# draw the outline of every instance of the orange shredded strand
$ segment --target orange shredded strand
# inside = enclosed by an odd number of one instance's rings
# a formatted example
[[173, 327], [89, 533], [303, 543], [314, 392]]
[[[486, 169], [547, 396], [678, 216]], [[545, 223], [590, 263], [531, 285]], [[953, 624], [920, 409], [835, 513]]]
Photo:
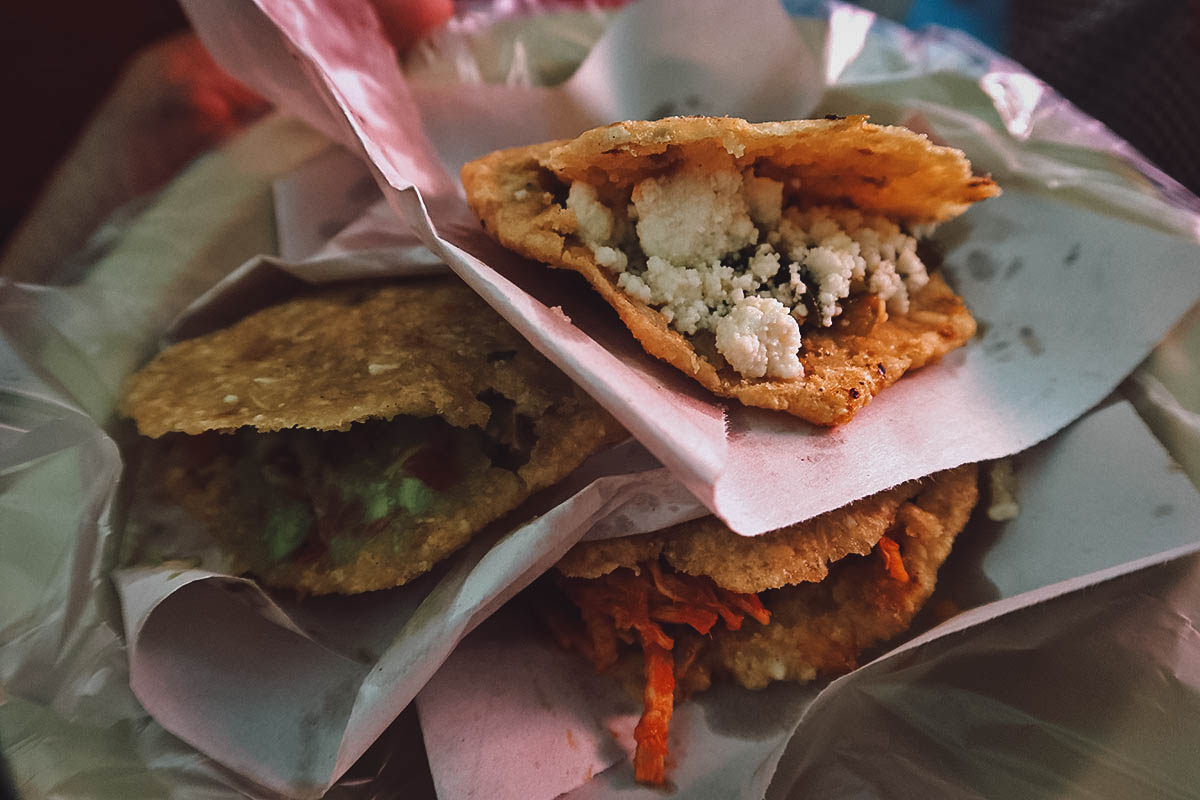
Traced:
[[659, 562], [653, 561], [648, 564], [648, 570], [651, 575], [656, 589], [663, 596], [678, 603], [684, 603], [702, 607], [713, 606], [717, 604], [716, 598], [709, 586], [704, 582], [691, 576], [673, 573], [663, 573]]
[[665, 782], [665, 772], [669, 726], [673, 710], [675, 677], [672, 653], [651, 640], [644, 640], [643, 645], [646, 683], [643, 696], [643, 713], [635, 730], [636, 750], [634, 760], [635, 779], [642, 784], [661, 785]]
[[[755, 595], [744, 595], [727, 590], [712, 584], [710, 579], [678, 573], [663, 573], [659, 562], [649, 562], [648, 569], [653, 578], [656, 588], [664, 596], [674, 601], [676, 605], [685, 604], [717, 614], [730, 630], [739, 630], [744, 616], [750, 607], [756, 606], [765, 612]], [[750, 614], [765, 624], [766, 619]], [[693, 625], [701, 633], [709, 632]], [[742, 602], [744, 598], [749, 598], [750, 602]]]
[[651, 612], [652, 619], [662, 622], [689, 625], [701, 634], [707, 634], [717, 622], [719, 618], [717, 614], [705, 609], [682, 605], [671, 604], [654, 608]]
[[902, 560], [898, 542], [884, 535], [879, 542], [879, 550], [883, 557], [885, 570], [892, 579], [902, 583], [908, 582], [909, 576]]
[[[644, 709], [635, 731], [637, 746], [634, 762], [637, 781], [658, 786], [664, 783], [669, 723], [672, 716], [676, 678], [673, 650], [675, 642], [657, 623], [685, 625], [706, 636], [720, 620], [731, 630], [739, 630], [747, 616], [765, 625], [771, 616], [757, 595], [739, 593], [719, 587], [708, 578], [667, 571], [655, 560], [641, 565], [641, 570], [620, 569], [596, 579], [567, 581], [565, 587], [580, 611], [587, 632], [579, 649], [601, 670], [615, 663], [617, 639], [629, 640], [635, 630], [642, 643], [645, 668]], [[693, 638], [680, 654], [680, 677], [693, 669], [700, 650], [700, 641]]]
[[727, 604], [762, 624], [767, 624], [770, 620], [770, 611], [764, 607], [758, 595], [740, 593], [719, 587], [716, 590]]
[[653, 587], [645, 576], [636, 575], [627, 570], [620, 570], [595, 580], [574, 582], [569, 588], [572, 599], [580, 609], [586, 623], [592, 615], [601, 615], [609, 617], [617, 631], [635, 629], [642, 637], [654, 640], [661, 646], [670, 649], [674, 641], [650, 617], [649, 596]]

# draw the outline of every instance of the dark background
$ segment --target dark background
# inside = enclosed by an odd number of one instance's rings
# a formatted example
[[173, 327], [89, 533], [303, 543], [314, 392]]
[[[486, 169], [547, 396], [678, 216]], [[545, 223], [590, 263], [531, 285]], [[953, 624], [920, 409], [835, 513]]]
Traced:
[[119, 0], [75, 2], [71, 0], [35, 0], [31, 2], [6, 2], [0, 27], [0, 97], [7, 99], [9, 110], [0, 126], [0, 146], [4, 167], [0, 188], [0, 244], [6, 240], [31, 203], [55, 164], [64, 155], [88, 119], [117, 78], [130, 56], [151, 42], [187, 29], [187, 21], [174, 0]]

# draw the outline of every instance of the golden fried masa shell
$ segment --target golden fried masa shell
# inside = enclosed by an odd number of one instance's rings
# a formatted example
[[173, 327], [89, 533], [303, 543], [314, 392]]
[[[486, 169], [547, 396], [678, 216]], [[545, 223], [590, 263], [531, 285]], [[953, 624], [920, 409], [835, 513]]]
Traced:
[[485, 425], [491, 411], [477, 396], [489, 388], [513, 400], [519, 413], [539, 416], [562, 395], [575, 393], [569, 381], [466, 285], [453, 278], [436, 278], [385, 286], [363, 284], [316, 291], [259, 311], [225, 329], [169, 346], [127, 382], [120, 411], [135, 420], [141, 434], [155, 438], [171, 431], [195, 434], [210, 430], [231, 431], [247, 425], [263, 432], [297, 428], [344, 431], [352, 422], [399, 415], [438, 416], [458, 427]]
[[612, 307], [646, 351], [685, 372], [714, 393], [749, 405], [785, 411], [820, 425], [846, 423], [870, 398], [911, 369], [920, 368], [964, 344], [975, 332], [975, 322], [960, 300], [936, 274], [925, 288], [913, 295], [909, 314], [889, 316], [868, 298], [858, 302], [857, 321], [846, 320], [830, 329], [804, 330], [803, 376], [792, 380], [742, 378], [701, 338], [690, 339], [671, 328], [663, 314], [621, 291], [613, 273], [599, 265], [591, 249], [577, 236], [577, 221], [561, 200], [570, 181], [582, 180], [600, 187], [623, 187], [685, 159], [703, 162], [709, 154], [739, 166], [768, 163], [773, 173], [799, 177], [802, 203], [848, 204], [912, 223], [936, 222], [959, 214], [971, 203], [1000, 192], [990, 178], [973, 176], [962, 152], [932, 144], [926, 137], [900, 127], [871, 125], [864, 117], [753, 124], [737, 119], [696, 117], [620, 123], [584, 133], [577, 138], [499, 151], [465, 165], [461, 173], [469, 203], [487, 231], [505, 247], [547, 264], [579, 272]]
[[315, 559], [266, 565], [256, 544], [262, 535], [236, 506], [237, 477], [231, 458], [221, 455], [200, 467], [188, 453], [190, 435], [164, 438], [149, 475], [171, 499], [199, 518], [266, 583], [312, 593], [351, 593], [402, 585], [463, 545], [482, 527], [515, 507], [532, 493], [561, 479], [597, 448], [623, 433], [614, 420], [537, 352], [473, 292], [454, 278], [389, 285], [358, 285], [317, 291], [263, 310], [225, 329], [169, 347], [129, 381], [121, 407], [147, 436], [229, 431], [245, 425], [264, 431], [298, 428], [345, 431], [352, 423], [398, 416], [439, 417], [457, 428], [485, 427], [493, 410], [479, 396], [496, 393], [512, 401], [514, 412], [532, 420], [533, 443], [528, 460], [515, 470], [483, 466], [471, 472], [457, 488], [464, 502], [441, 516], [422, 520], [397, 543], [392, 539], [367, 540], [350, 562], [337, 563], [326, 553]]
[[919, 481], [909, 481], [808, 520], [758, 536], [747, 537], [736, 534], [716, 517], [708, 516], [648, 534], [604, 540], [582, 542], [574, 546], [556, 565], [558, 571], [571, 578], [597, 578], [621, 567], [636, 568], [638, 564], [661, 556], [675, 571], [711, 578], [717, 585], [735, 592], [753, 593], [805, 582], [819, 582], [827, 577], [830, 565], [850, 554], [867, 555], [895, 522], [900, 508], [922, 493], [928, 494], [934, 487], [951, 487], [960, 503], [952, 511], [965, 515], [974, 503], [975, 468], [969, 465]]
[[[737, 632], [718, 625], [704, 638], [687, 629], [677, 630], [677, 648], [687, 649], [692, 639], [702, 654], [681, 679], [689, 692], [708, 688], [714, 675], [726, 675], [747, 688], [760, 688], [775, 680], [803, 681], [853, 670], [862, 651], [903, 633], [935, 588], [937, 573], [977, 501], [977, 465], [970, 464], [895, 487], [798, 525], [756, 537], [740, 537], [712, 518], [682, 524], [660, 533], [576, 545], [556, 567], [569, 577], [597, 577], [620, 567], [633, 567], [659, 555], [677, 571], [709, 576], [722, 587], [742, 592], [756, 592], [772, 616], [768, 625], [746, 622]], [[881, 558], [842, 558], [868, 554], [885, 534], [897, 542], [909, 580], [901, 582], [888, 574]], [[629, 657], [625, 667], [636, 680], [640, 658]]]
[[925, 136], [902, 127], [870, 124], [864, 115], [843, 118], [754, 123], [727, 117], [674, 117], [651, 121], [627, 121], [587, 131], [572, 140], [553, 143], [541, 163], [566, 182], [580, 180], [595, 184], [628, 185], [665, 168], [684, 155], [695, 161], [705, 161], [707, 153], [730, 155], [738, 168], [763, 163], [800, 179], [804, 200], [812, 204], [845, 204], [913, 223], [939, 222], [959, 215], [973, 202], [999, 194], [989, 177], [972, 175], [970, 162], [956, 149], [935, 145]]
[[639, 563], [661, 556], [675, 571], [712, 578], [715, 583], [734, 592], [753, 593], [805, 581], [818, 582], [827, 576], [830, 564], [850, 554], [868, 554], [892, 524], [899, 506], [919, 491], [919, 482], [911, 481], [800, 523], [754, 537], [744, 537], [733, 532], [716, 517], [709, 516], [676, 525], [662, 531], [642, 535], [581, 543], [572, 548], [556, 566], [567, 577], [596, 578], [622, 567], [636, 568]]
[[825, 581], [795, 585], [764, 593], [762, 600], [772, 614], [771, 622], [765, 626], [747, 625], [739, 631], [720, 630], [713, 637], [709, 665], [714, 672], [726, 674], [747, 688], [759, 688], [774, 680], [810, 680], [819, 675], [838, 674], [854, 668], [862, 651], [903, 633], [934, 590], [938, 572], [977, 500], [977, 466], [968, 465], [935, 476], [897, 510], [894, 527], [887, 534], [897, 542], [909, 580], [897, 581], [888, 574], [881, 558], [868, 558], [838, 565]]

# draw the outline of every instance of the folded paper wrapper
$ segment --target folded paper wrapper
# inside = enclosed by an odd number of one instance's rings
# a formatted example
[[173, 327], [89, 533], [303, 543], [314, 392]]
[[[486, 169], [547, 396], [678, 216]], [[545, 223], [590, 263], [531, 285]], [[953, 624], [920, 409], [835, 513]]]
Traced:
[[[218, 282], [228, 264], [131, 267], [120, 259], [103, 262], [80, 284], [65, 289], [0, 286], [5, 419], [3, 510], [6, 530], [20, 530], [0, 568], [6, 570], [3, 673], [11, 696], [34, 698], [84, 726], [145, 719], [123, 683], [128, 676], [160, 724], [259, 784], [297, 795], [316, 795], [345, 769], [432, 674], [460, 638], [589, 528], [594, 536], [618, 535], [701, 513], [685, 487], [749, 533], [774, 524], [755, 492], [770, 492], [769, 511], [808, 516], [905, 478], [973, 459], [1013, 452], [1047, 436], [1099, 400], [1139, 361], [1200, 292], [1195, 244], [1178, 235], [1195, 227], [1195, 214], [1159, 200], [1153, 170], [1014, 67], [951, 35], [912, 36], [839, 6], [828, 21], [780, 25], [779, 11], [766, 3], [736, 25], [715, 25], [711, 7], [677, 18], [675, 35], [642, 49], [638, 41], [672, 6], [649, 2], [619, 21], [566, 88], [400, 85], [394, 110], [374, 108], [373, 131], [402, 131], [386, 143], [352, 138], [314, 87], [344, 91], [354, 71], [323, 75], [305, 56], [344, 57], [321, 48], [352, 32], [375, 79], [392, 88], [368, 20], [345, 5], [288, 56], [276, 29], [249, 3], [229, 1], [191, 8], [202, 33], [233, 29], [254, 51], [252, 84], [288, 87], [276, 100], [356, 150], [365, 146], [384, 176], [405, 162], [431, 216], [415, 213], [415, 191], [390, 192], [416, 234], [379, 203], [369, 208], [359, 161], [329, 152], [277, 185], [281, 259], [260, 258]], [[411, 590], [297, 606], [234, 578], [177, 566], [118, 575], [131, 664], [126, 669], [102, 553], [119, 535], [110, 514], [119, 465], [115, 448], [92, 419], [107, 420], [120, 379], [141, 361], [183, 302], [212, 287], [173, 329], [189, 336], [304, 279], [434, 270], [443, 257], [560, 364], [607, 403], [674, 472], [681, 484], [630, 445], [598, 485], [583, 478], [535, 525], [491, 534]], [[845, 428], [823, 432], [770, 414], [725, 409], [643, 354], [570, 276], [548, 275], [495, 251], [465, 219], [453, 185], [437, 174], [493, 146], [567, 135], [592, 122], [642, 115], [671, 101], [680, 111], [784, 117], [825, 110], [870, 111], [878, 119], [913, 118], [996, 174], [1007, 193], [941, 230], [953, 278], [988, 331], [962, 353], [898, 383]], [[1137, 558], [1164, 559], [1196, 538], [1196, 494], [1123, 405], [1117, 404], [1021, 459], [1024, 515], [968, 548], [964, 594], [971, 604], [996, 600], [928, 635], [938, 639], [884, 659], [827, 688], [779, 687], [760, 695], [723, 689], [679, 709], [673, 729], [678, 786], [735, 787], [761, 797], [782, 755], [777, 786], [854, 786], [844, 764], [878, 757], [880, 737], [906, 738], [905, 723], [931, 734], [919, 703], [900, 705], [894, 687], [927, 688], [905, 671], [914, 657], [951, 682], [956, 658], [1007, 652], [1006, 611], [1036, 619], [1044, 669], [1063, 666], [1053, 634], [1071, 639], [1044, 602], [1104, 568], [1133, 569]], [[521, 621], [502, 617], [469, 639], [419, 698], [435, 778], [442, 793], [552, 797], [561, 792], [637, 793], [609, 727], [626, 746], [637, 710], [579, 661], [547, 648]], [[1161, 708], [1195, 707], [1194, 653], [1146, 636], [1144, 659], [1107, 679], [1146, 693], [1145, 664], [1167, 665], [1181, 678]], [[138, 762], [212, 791], [237, 779], [204, 760], [179, 769], [182, 747], [153, 726], [134, 738]], [[838, 740], [843, 759], [816, 773], [811, 731], [837, 730], [845, 707], [874, 714], [877, 736]], [[980, 726], [993, 721], [998, 688], [974, 684], [959, 698]], [[918, 397], [966, 409], [930, 433]], [[478, 663], [522, 663], [519, 687], [478, 673]], [[763, 57], [744, 68], [713, 60], [752, 41]], [[260, 5], [293, 34], [306, 13], [264, 1]], [[798, 76], [786, 94], [748, 91], [781, 71]], [[645, 73], [654, 57], [676, 70], [655, 83], [619, 78]], [[553, 712], [525, 717], [530, 692], [555, 699]], [[21, 708], [12, 701], [0, 706], [6, 746]], [[1185, 780], [1191, 767], [1183, 759], [1165, 761], [1160, 776]], [[1144, 574], [1169, 575], [1162, 586], [1188, 585], [1181, 565]], [[893, 106], [896, 74], [903, 74], [912, 104]], [[765, 729], [746, 722], [766, 707], [782, 710]], [[1103, 591], [1141, 597], [1136, 576]], [[522, 719], [520, 737], [495, 735], [514, 715]], [[796, 469], [811, 481], [804, 493], [787, 492]], [[1061, 723], [1043, 701], [1038, 730]], [[1129, 628], [1113, 624], [1099, 631], [1119, 644]], [[318, 149], [296, 132], [296, 160]], [[314, 254], [311, 248], [348, 220], [356, 220]], [[1130, 732], [1155, 722], [1126, 714]], [[396, 153], [396, 142], [440, 145]], [[71, 500], [52, 509], [39, 500], [50, 494]], [[999, 111], [1008, 130], [983, 123]], [[901, 724], [878, 719], [899, 707]], [[485, 703], [486, 686], [507, 693]], [[297, 62], [315, 82], [296, 81]], [[914, 788], [935, 776], [911, 774]]]
[[[1129, 642], [1129, 619], [1116, 618], [1111, 628], [1099, 627], [1095, 607], [1079, 621], [1076, 610], [1102, 601], [1061, 594], [1092, 585], [1108, 570], [1118, 572], [1195, 552], [1200, 498], [1125, 402], [1092, 413], [1049, 442], [1018, 457], [1021, 514], [1003, 526], [975, 516], [942, 569], [933, 605], [977, 606], [840, 680], [827, 685], [776, 684], [759, 693], [723, 686], [677, 707], [671, 727], [669, 779], [680, 798], [760, 799], [785, 748], [791, 756], [767, 796], [841, 796], [852, 786], [867, 796], [906, 795], [918, 787], [940, 786], [938, 797], [1008, 781], [1031, 789], [1010, 796], [1038, 796], [1040, 775], [1066, 775], [1076, 765], [1105, 762], [1113, 748], [1099, 703], [1110, 704], [1125, 730], [1152, 731], [1200, 709], [1200, 684], [1193, 659], [1200, 655], [1191, 621], [1200, 613], [1200, 557], [1158, 574], [1188, 577], [1179, 583], [1147, 578], [1127, 585], [1150, 585], [1167, 594], [1153, 611], [1171, 625]], [[549, 636], [513, 613], [499, 613], [466, 638], [416, 699], [438, 796], [512, 798], [548, 800], [557, 796], [655, 798], [662, 792], [634, 783], [632, 765], [633, 731], [641, 705], [579, 655], [561, 653]], [[1105, 796], [1161, 796], [1170, 785], [1192, 785], [1200, 769], [1177, 748], [1137, 751], [1139, 761], [1105, 766], [1127, 790]], [[999, 691], [1006, 661], [989, 657], [1040, 642], [1048, 647], [1023, 674], [1026, 694], [1014, 698]], [[1069, 732], [1044, 731], [1041, 736], [1078, 737], [1072, 750], [1016, 746], [1009, 725], [1021, 715], [1030, 730], [1062, 722]], [[1105, 664], [1069, 662], [1070, 652], [1082, 644]], [[1062, 607], [1064, 642], [1047, 641]], [[1156, 668], [1173, 680], [1142, 686]], [[1138, 686], [1135, 702], [1112, 687]], [[1026, 609], [1022, 623], [1007, 622], [1015, 609]], [[960, 754], [931, 760], [934, 751]], [[518, 731], [520, 736], [496, 736], [496, 731]], [[1100, 719], [1078, 718], [1090, 711]]]

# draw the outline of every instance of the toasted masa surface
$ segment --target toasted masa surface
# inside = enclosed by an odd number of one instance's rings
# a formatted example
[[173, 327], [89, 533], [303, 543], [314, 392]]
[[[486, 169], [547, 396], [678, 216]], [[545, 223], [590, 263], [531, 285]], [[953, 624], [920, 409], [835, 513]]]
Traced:
[[897, 542], [909, 580], [901, 582], [888, 575], [881, 558], [859, 558], [837, 565], [828, 578], [818, 583], [802, 583], [767, 592], [761, 598], [773, 617], [768, 625], [747, 624], [741, 631], [715, 631], [707, 661], [714, 673], [727, 675], [747, 688], [761, 688], [773, 680], [810, 680], [820, 675], [838, 674], [854, 669], [863, 651], [904, 633], [935, 588], [938, 570], [949, 554], [956, 536], [966, 523], [977, 500], [977, 465], [966, 465], [930, 478], [916, 495], [899, 506], [889, 536]]
[[464, 165], [462, 176], [468, 201], [487, 231], [505, 247], [549, 265], [578, 271], [615, 311], [646, 351], [688, 374], [716, 395], [737, 399], [747, 405], [786, 411], [816, 424], [833, 425], [846, 422], [877, 393], [909, 371], [933, 362], [965, 343], [975, 333], [975, 322], [962, 302], [938, 276], [913, 296], [909, 314], [889, 316], [869, 295], [853, 302], [834, 328], [803, 328], [802, 377], [787, 380], [743, 378], [730, 368], [707, 341], [677, 333], [659, 311], [629, 296], [617, 286], [617, 275], [601, 266], [578, 234], [577, 219], [562, 201], [569, 181], [582, 180], [597, 186], [621, 187], [663, 171], [683, 160], [703, 162], [708, 154], [732, 155], [737, 166], [767, 163], [774, 174], [799, 178], [801, 195], [789, 202], [845, 204], [915, 223], [939, 221], [959, 214], [972, 202], [999, 194], [991, 179], [974, 175], [960, 151], [934, 145], [924, 136], [902, 128], [869, 124], [863, 116], [843, 119], [753, 124], [730, 118], [672, 118], [651, 122], [625, 122], [587, 132], [576, 138], [499, 151]]
[[438, 416], [458, 427], [486, 425], [491, 410], [477, 395], [489, 388], [515, 401], [518, 413], [543, 414], [560, 396], [575, 394], [570, 382], [467, 286], [454, 278], [435, 278], [388, 285], [357, 284], [316, 291], [261, 310], [227, 328], [168, 347], [127, 382], [120, 411], [135, 420], [142, 435], [156, 437], [172, 431], [195, 434], [210, 430], [231, 431], [247, 425], [261, 431], [301, 428], [344, 430], [353, 422], [399, 415]]
[[[405, 584], [466, 543], [480, 528], [516, 507], [533, 492], [557, 482], [602, 445], [624, 434], [615, 421], [536, 351], [462, 282], [447, 278], [388, 285], [357, 285], [320, 290], [267, 308], [227, 328], [170, 347], [130, 380], [121, 407], [148, 437], [168, 436], [154, 446], [141, 473], [169, 498], [206, 523], [215, 536], [267, 584], [312, 593], [353, 593]], [[494, 411], [480, 396], [503, 396], [530, 426], [529, 458], [515, 470], [489, 465], [484, 454], [453, 491], [460, 503], [420, 519], [403, 536], [366, 539], [349, 562], [336, 562], [329, 554], [272, 564], [262, 560], [262, 532], [247, 508], [233, 459], [219, 451], [197, 460], [197, 434], [247, 427], [266, 432], [298, 428], [345, 431], [353, 424], [402, 416], [441, 418], [454, 427], [485, 429]]]
[[[795, 526], [756, 537], [741, 537], [713, 518], [677, 525], [663, 532], [618, 540], [580, 543], [556, 567], [568, 577], [598, 577], [620, 567], [637, 568], [638, 564], [659, 556], [678, 571], [710, 576], [720, 586], [742, 592], [756, 591], [773, 618], [766, 626], [747, 620], [738, 632], [718, 625], [704, 638], [687, 629], [677, 632], [677, 648], [696, 648], [701, 654], [681, 679], [683, 694], [708, 688], [714, 676], [726, 676], [748, 688], [760, 688], [775, 680], [805, 681], [854, 669], [862, 652], [904, 632], [934, 589], [938, 571], [977, 501], [977, 465], [969, 464], [893, 488]], [[897, 542], [909, 580], [897, 581], [871, 551], [885, 534]], [[631, 654], [615, 668], [636, 686], [640, 659]]]
[[684, 156], [700, 162], [710, 153], [728, 153], [738, 167], [764, 163], [800, 180], [805, 201], [814, 204], [846, 204], [913, 223], [937, 222], [956, 216], [974, 202], [999, 194], [990, 177], [972, 175], [970, 163], [959, 150], [934, 144], [926, 136], [903, 127], [871, 124], [864, 115], [841, 118], [753, 123], [730, 117], [672, 117], [650, 121], [628, 121], [590, 130], [571, 140], [551, 143], [542, 163], [562, 179], [625, 185], [665, 169]]
[[638, 564], [659, 556], [676, 571], [698, 576], [708, 576], [718, 585], [735, 592], [753, 593], [801, 582], [815, 582], [826, 578], [830, 564], [850, 554], [867, 555], [893, 523], [899, 506], [920, 491], [920, 482], [910, 481], [792, 526], [753, 537], [737, 535], [715, 516], [703, 517], [656, 532], [628, 537], [578, 543], [555, 566], [566, 577], [596, 578], [622, 567], [637, 568]]

